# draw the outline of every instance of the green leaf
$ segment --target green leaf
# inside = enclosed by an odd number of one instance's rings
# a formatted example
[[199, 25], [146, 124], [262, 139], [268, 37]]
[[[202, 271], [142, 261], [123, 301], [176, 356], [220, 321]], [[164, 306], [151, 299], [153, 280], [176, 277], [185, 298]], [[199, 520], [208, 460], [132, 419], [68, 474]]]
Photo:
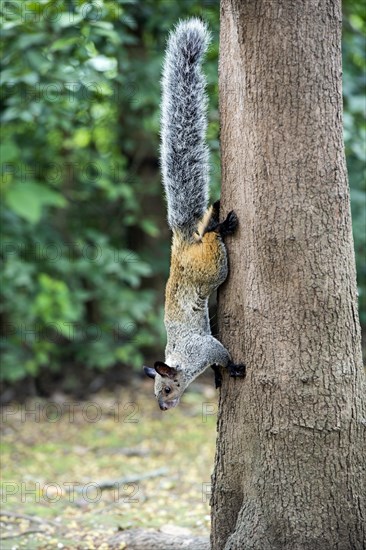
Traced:
[[91, 58], [87, 63], [96, 70], [100, 72], [103, 72], [112, 70], [116, 69], [117, 65], [117, 60], [114, 58], [110, 58], [103, 55], [98, 55], [98, 56]]
[[26, 220], [32, 223], [36, 223], [40, 220], [42, 212], [42, 207], [47, 205], [60, 207], [64, 207], [66, 204], [64, 197], [57, 192], [35, 182], [28, 182], [24, 183], [20, 182], [16, 182], [6, 191], [6, 202], [10, 209]]
[[55, 27], [63, 28], [72, 27], [76, 25], [83, 20], [83, 15], [81, 14], [74, 13], [70, 11], [69, 12], [65, 12], [60, 14], [55, 22]]
[[19, 149], [18, 148], [14, 143], [14, 142], [10, 140], [3, 142], [0, 146], [0, 160], [2, 165], [8, 162], [14, 161], [17, 157], [19, 153]]
[[72, 46], [76, 44], [81, 42], [81, 40], [79, 36], [73, 36], [75, 37], [61, 38], [59, 39], [54, 42], [49, 50], [52, 51], [67, 50]]
[[141, 225], [142, 229], [148, 234], [153, 237], [156, 237], [158, 234], [159, 236], [159, 230], [157, 226], [151, 221], [147, 219], [143, 219], [145, 220], [142, 220]]

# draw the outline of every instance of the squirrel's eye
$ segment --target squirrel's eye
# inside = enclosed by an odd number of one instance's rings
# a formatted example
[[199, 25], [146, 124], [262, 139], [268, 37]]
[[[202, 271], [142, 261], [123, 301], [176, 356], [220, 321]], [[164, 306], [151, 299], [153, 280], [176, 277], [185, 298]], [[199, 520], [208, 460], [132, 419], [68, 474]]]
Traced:
[[165, 391], [166, 394], [169, 394], [171, 392], [171, 388], [167, 387], [166, 387], [164, 391]]

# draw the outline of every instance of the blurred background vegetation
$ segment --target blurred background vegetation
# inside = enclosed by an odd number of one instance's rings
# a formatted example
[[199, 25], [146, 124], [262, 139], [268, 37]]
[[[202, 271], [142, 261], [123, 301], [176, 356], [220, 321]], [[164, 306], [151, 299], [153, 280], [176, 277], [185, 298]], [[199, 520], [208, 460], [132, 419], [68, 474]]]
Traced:
[[[157, 355], [162, 355], [165, 341], [162, 322], [163, 290], [168, 271], [170, 239], [165, 220], [165, 208], [159, 176], [159, 127], [160, 75], [167, 34], [177, 20], [191, 15], [202, 16], [213, 30], [213, 39], [205, 67], [208, 81], [209, 109], [208, 139], [211, 152], [211, 175], [214, 199], [218, 196], [220, 175], [217, 67], [219, 19], [218, 0], [176, 2], [172, 0], [12, 1], [1, 5], [3, 24], [1, 108], [3, 128], [1, 149], [2, 227], [2, 299], [1, 312], [2, 383], [6, 401], [25, 392], [49, 392], [55, 383], [65, 391], [82, 392], [95, 390], [110, 381], [123, 381], [131, 366], [137, 369]], [[366, 18], [362, 1], [344, 1], [344, 130], [350, 184], [362, 327], [366, 329], [365, 133], [365, 59], [364, 55]]]

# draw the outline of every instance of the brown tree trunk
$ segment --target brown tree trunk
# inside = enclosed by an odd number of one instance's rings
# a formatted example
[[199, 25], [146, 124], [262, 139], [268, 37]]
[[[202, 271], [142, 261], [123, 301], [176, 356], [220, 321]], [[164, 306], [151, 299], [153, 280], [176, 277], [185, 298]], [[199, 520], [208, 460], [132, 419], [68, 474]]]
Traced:
[[212, 550], [341, 550], [365, 548], [365, 425], [362, 404], [365, 375], [362, 367], [349, 196], [342, 133], [341, 46], [341, 6], [339, 0], [221, 0], [220, 99], [223, 179], [222, 188], [222, 215], [234, 207], [240, 219], [239, 232], [229, 240], [230, 276], [219, 297], [219, 328], [221, 341], [232, 353], [234, 361], [247, 363], [247, 379], [231, 379], [225, 373], [220, 395], [217, 450], [212, 495]]

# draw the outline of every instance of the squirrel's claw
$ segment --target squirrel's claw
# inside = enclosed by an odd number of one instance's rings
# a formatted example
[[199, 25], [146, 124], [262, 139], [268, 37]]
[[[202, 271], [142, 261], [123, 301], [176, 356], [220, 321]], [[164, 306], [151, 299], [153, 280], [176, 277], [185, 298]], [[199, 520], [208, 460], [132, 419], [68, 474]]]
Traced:
[[220, 234], [223, 236], [230, 235], [234, 233], [238, 225], [238, 218], [235, 212], [234, 211], [230, 211], [227, 216], [225, 220], [220, 224]]

